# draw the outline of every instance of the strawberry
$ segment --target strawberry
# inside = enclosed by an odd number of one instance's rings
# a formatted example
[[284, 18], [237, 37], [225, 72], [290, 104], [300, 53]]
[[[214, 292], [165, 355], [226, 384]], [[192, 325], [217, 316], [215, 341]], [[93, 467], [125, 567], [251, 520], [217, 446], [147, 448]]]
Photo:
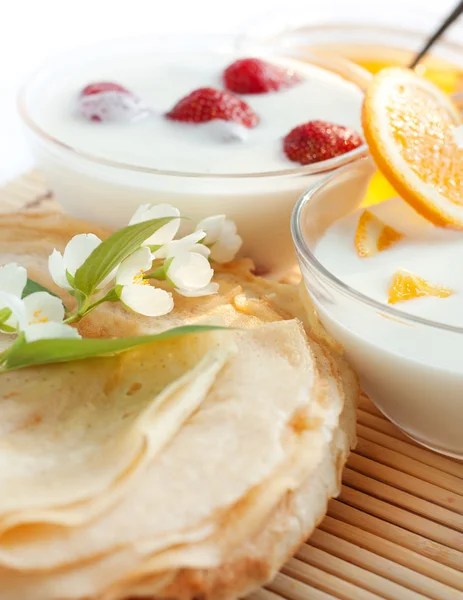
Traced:
[[113, 82], [95, 82], [87, 85], [80, 93], [81, 96], [88, 96], [105, 92], [111, 92], [130, 93], [128, 89], [121, 85]]
[[263, 60], [255, 58], [239, 59], [225, 69], [223, 77], [226, 88], [236, 93], [245, 94], [257, 94], [266, 93], [279, 90], [290, 87], [301, 81], [301, 77], [291, 69], [269, 63]]
[[133, 121], [147, 115], [149, 111], [142, 101], [125, 87], [119, 84], [111, 82], [96, 82], [88, 85], [81, 90], [78, 99], [78, 106], [80, 114], [85, 118], [91, 121], [99, 122], [104, 121]]
[[354, 131], [344, 126], [322, 121], [316, 120], [298, 126], [291, 130], [285, 137], [283, 141], [283, 148], [286, 155], [290, 160], [305, 165], [327, 160], [350, 151], [358, 147], [363, 144], [362, 138]]
[[210, 88], [199, 88], [180, 100], [166, 115], [168, 119], [185, 122], [194, 123], [202, 123], [218, 119], [238, 123], [248, 128], [256, 127], [259, 119], [257, 115], [249, 105], [233, 94], [229, 92]]

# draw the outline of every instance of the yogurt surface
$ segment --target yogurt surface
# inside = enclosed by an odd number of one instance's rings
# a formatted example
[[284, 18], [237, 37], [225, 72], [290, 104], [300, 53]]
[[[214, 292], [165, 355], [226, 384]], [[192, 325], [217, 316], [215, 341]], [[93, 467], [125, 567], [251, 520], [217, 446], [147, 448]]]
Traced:
[[321, 264], [343, 283], [388, 307], [389, 288], [397, 271], [406, 270], [432, 283], [452, 289], [453, 294], [447, 298], [421, 297], [393, 304], [399, 314], [392, 315], [330, 286], [317, 290], [318, 281], [305, 274], [308, 290], [315, 288], [313, 299], [320, 318], [326, 328], [343, 347], [347, 358], [357, 371], [363, 389], [385, 415], [415, 440], [433, 449], [463, 459], [463, 440], [461, 430], [463, 415], [462, 391], [463, 387], [463, 333], [402, 318], [400, 313], [422, 317], [440, 325], [463, 326], [463, 233], [435, 227], [417, 214], [402, 199], [396, 198], [368, 208], [384, 222], [402, 233], [404, 237], [394, 245], [373, 256], [359, 258], [355, 245], [355, 233], [363, 208], [331, 225], [315, 246], [314, 252]]
[[384, 222], [403, 234], [404, 238], [389, 248], [371, 257], [358, 257], [354, 241], [359, 218], [364, 209], [359, 210], [345, 218], [334, 223], [325, 233], [317, 245], [315, 252], [318, 259], [329, 271], [346, 284], [365, 295], [387, 305], [388, 291], [395, 273], [401, 269], [409, 271], [433, 284], [441, 285], [452, 289], [453, 293], [448, 298], [422, 297], [395, 304], [394, 308], [407, 313], [440, 323], [463, 327], [463, 244], [463, 232], [448, 230], [434, 226], [419, 215], [400, 198], [394, 198], [383, 203], [367, 208]]
[[[361, 131], [360, 112], [363, 94], [359, 87], [333, 72], [299, 61], [278, 59], [277, 64], [288, 64], [302, 74], [303, 81], [290, 89], [264, 94], [240, 96], [259, 114], [260, 122], [256, 128], [242, 130], [244, 139], [226, 139], [229, 130], [234, 124], [217, 121], [201, 124], [190, 124], [171, 121], [162, 116], [184, 96], [201, 87], [213, 87], [223, 89], [222, 74], [225, 68], [240, 56], [216, 53], [173, 54], [141, 53], [113, 58], [104, 57], [68, 64], [50, 74], [44, 74], [40, 86], [48, 92], [37, 95], [29, 108], [33, 118], [44, 131], [75, 149], [104, 158], [150, 168], [210, 174], [231, 174], [269, 172], [299, 167], [298, 163], [291, 162], [283, 153], [282, 139], [293, 127], [314, 119], [328, 121], [347, 126], [357, 131]], [[113, 81], [126, 87], [142, 99], [153, 111], [149, 116], [133, 123], [90, 123], [76, 113], [76, 99], [79, 92], [87, 84], [96, 81]]]

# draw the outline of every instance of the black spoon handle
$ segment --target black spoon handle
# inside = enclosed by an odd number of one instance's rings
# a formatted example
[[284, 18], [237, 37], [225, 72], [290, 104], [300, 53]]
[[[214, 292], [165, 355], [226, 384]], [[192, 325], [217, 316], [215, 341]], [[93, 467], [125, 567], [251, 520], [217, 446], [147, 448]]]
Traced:
[[425, 45], [419, 53], [415, 57], [410, 65], [409, 64], [410, 68], [414, 68], [426, 54], [431, 47], [440, 37], [447, 29], [463, 12], [463, 0], [461, 0], [451, 13], [439, 27], [429, 39]]

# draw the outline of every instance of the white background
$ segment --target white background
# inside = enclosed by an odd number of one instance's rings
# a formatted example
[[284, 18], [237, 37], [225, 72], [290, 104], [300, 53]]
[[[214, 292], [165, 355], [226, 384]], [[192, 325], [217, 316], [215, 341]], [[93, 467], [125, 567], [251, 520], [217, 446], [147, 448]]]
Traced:
[[[32, 166], [32, 161], [23, 138], [19, 119], [16, 114], [15, 99], [18, 87], [30, 71], [47, 57], [59, 51], [87, 43], [122, 36], [172, 31], [239, 32], [248, 28], [250, 24], [288, 5], [289, 0], [0, 0], [2, 8], [0, 22], [0, 184]], [[421, 0], [420, 7], [439, 5], [443, 12], [457, 0]], [[378, 13], [388, 9], [385, 3], [378, 0], [364, 0], [370, 9], [377, 4]], [[311, 8], [324, 0], [305, 0], [305, 4]], [[349, 6], [350, 0], [343, 0]]]

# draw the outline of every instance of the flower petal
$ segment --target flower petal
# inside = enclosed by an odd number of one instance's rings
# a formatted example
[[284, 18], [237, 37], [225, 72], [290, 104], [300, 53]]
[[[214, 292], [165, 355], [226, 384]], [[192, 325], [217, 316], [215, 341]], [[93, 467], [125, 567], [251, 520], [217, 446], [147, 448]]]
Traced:
[[153, 258], [170, 258], [181, 252], [185, 252], [194, 251], [207, 257], [211, 253], [208, 247], [202, 244], [197, 243], [204, 239], [206, 235], [203, 229], [192, 233], [178, 240], [175, 240], [163, 246], [153, 254]]
[[63, 321], [65, 312], [62, 301], [58, 298], [46, 292], [41, 291], [28, 295], [23, 301], [25, 307], [26, 317], [26, 321], [23, 326], [48, 322], [55, 322], [60, 323]]
[[104, 288], [115, 278], [118, 268], [116, 267], [110, 274], [99, 283], [98, 288], [100, 290]]
[[12, 315], [7, 320], [4, 324], [16, 328], [19, 322], [25, 322], [26, 315], [26, 311], [23, 300], [22, 300], [15, 295], [0, 291], [0, 308], [8, 308], [12, 311]]
[[98, 247], [102, 241], [95, 235], [90, 233], [91, 234], [79, 234], [73, 237], [66, 246], [63, 257], [63, 260], [65, 268], [72, 276], [74, 276], [78, 268], [83, 264], [97, 246]]
[[145, 213], [147, 213], [151, 207], [153, 205], [146, 203], [148, 204], [139, 205], [134, 214], [131, 218], [129, 222], [129, 225], [137, 224], [138, 223], [146, 221], [144, 220], [149, 220], [149, 217], [145, 219]]
[[175, 287], [184, 290], [197, 290], [203, 288], [210, 283], [214, 272], [213, 272], [207, 259], [203, 256], [197, 253], [192, 253], [184, 252], [177, 255], [173, 258], [167, 271], [167, 277], [171, 280]]
[[27, 271], [25, 268], [14, 263], [11, 263], [0, 267], [0, 291], [13, 295], [21, 299], [22, 294], [27, 282]]
[[79, 338], [81, 337], [77, 329], [66, 324], [53, 322], [49, 322], [45, 323], [41, 323], [32, 325], [28, 325], [22, 329], [27, 342], [33, 342], [42, 339], [73, 338]]
[[56, 285], [64, 289], [68, 290], [72, 289], [67, 279], [66, 274], [66, 270], [63, 257], [61, 253], [58, 250], [54, 249], [48, 260], [48, 268], [51, 276]]
[[175, 219], [162, 227], [149, 238], [145, 241], [143, 245], [149, 246], [156, 245], [154, 246], [162, 245], [166, 244], [172, 241], [177, 233], [180, 226], [180, 219]]
[[[178, 209], [168, 204], [162, 204], [154, 205], [146, 204], [139, 207], [128, 224], [134, 224], [154, 219], [169, 217], [180, 217], [180, 213]], [[162, 227], [143, 243], [145, 245], [163, 245], [171, 242], [177, 233], [180, 226], [180, 219], [174, 219], [169, 223]]]
[[222, 229], [223, 224], [226, 219], [226, 215], [218, 215], [214, 216], [208, 217], [199, 222], [196, 227], [196, 231], [200, 230], [204, 230], [206, 233], [206, 237], [203, 242], [208, 245], [215, 243], [220, 237]]
[[128, 223], [131, 225], [159, 218], [168, 217], [179, 217], [180, 213], [178, 209], [168, 204], [158, 204], [156, 205], [148, 204], [140, 205]]
[[236, 224], [230, 220], [226, 220], [223, 224], [221, 235], [219, 240], [211, 246], [211, 253], [210, 258], [218, 263], [227, 263], [234, 259], [243, 242], [242, 238], [237, 233]]
[[197, 297], [215, 294], [219, 291], [219, 283], [212, 282], [204, 287], [198, 290], [184, 290], [186, 289], [175, 288], [175, 291], [179, 294], [186, 297]]
[[120, 264], [116, 274], [116, 285], [130, 285], [134, 282], [134, 278], [142, 272], [144, 272], [150, 269], [152, 264], [152, 259], [150, 250], [146, 247], [142, 247], [137, 250]]
[[148, 285], [138, 285], [127, 285], [123, 287], [120, 297], [122, 301], [127, 307], [140, 314], [151, 317], [161, 316], [170, 313], [174, 306], [172, 294], [161, 289]]
[[195, 244], [190, 248], [190, 252], [199, 254], [208, 259], [211, 253], [211, 252], [210, 248], [209, 248], [203, 244]]

